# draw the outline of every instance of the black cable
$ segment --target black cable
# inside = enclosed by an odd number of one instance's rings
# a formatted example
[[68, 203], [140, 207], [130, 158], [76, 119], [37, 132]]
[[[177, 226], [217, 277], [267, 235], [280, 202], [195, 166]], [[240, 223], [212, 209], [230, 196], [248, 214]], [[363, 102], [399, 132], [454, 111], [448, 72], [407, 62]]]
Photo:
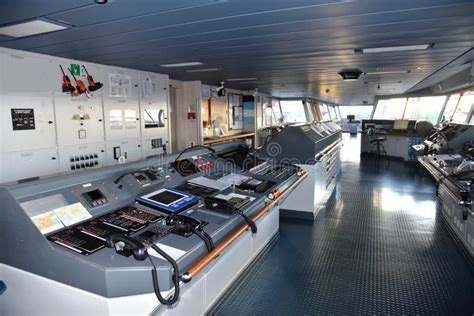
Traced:
[[201, 231], [193, 228], [192, 231], [195, 234], [201, 239], [203, 240], [205, 244], [208, 251], [209, 252], [211, 252], [215, 247], [213, 243], [212, 239], [205, 231]]
[[214, 153], [217, 152], [213, 149], [209, 147], [201, 145], [194, 145], [196, 146], [189, 147], [181, 151], [175, 159], [174, 162], [178, 161], [179, 159], [182, 155], [183, 154], [188, 151], [191, 150], [198, 148], [202, 148], [210, 151], [210, 152]]
[[165, 305], [172, 305], [178, 300], [180, 291], [179, 284], [179, 269], [177, 264], [175, 260], [162, 250], [156, 245], [152, 243], [150, 247], [163, 257], [171, 264], [174, 271], [173, 278], [174, 288], [174, 292], [173, 296], [169, 299], [165, 299], [161, 294], [158, 281], [157, 268], [152, 259], [148, 253], [148, 257], [153, 266], [152, 275], [154, 291], [158, 300]]
[[252, 220], [245, 214], [239, 209], [235, 208], [237, 214], [238, 214], [243, 217], [243, 218], [247, 223], [250, 227], [253, 234], [256, 234], [258, 229], [257, 228], [256, 223]]
[[220, 199], [213, 197], [208, 197], [204, 198], [204, 200], [207, 205], [208, 202], [211, 206], [213, 204], [222, 205], [228, 209], [231, 211], [229, 212], [235, 213], [241, 216], [250, 227], [253, 234], [257, 233], [258, 229], [256, 223], [245, 214], [243, 212], [241, 209], [237, 208], [233, 205], [222, 199]]

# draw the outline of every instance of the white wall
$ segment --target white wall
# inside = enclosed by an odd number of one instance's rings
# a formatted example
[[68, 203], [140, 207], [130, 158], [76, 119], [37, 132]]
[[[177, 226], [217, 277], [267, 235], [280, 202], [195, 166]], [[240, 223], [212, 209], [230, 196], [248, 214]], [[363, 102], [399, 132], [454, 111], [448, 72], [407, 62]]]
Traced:
[[[178, 135], [176, 135], [178, 142], [178, 147], [177, 152], [192, 145], [201, 144], [201, 130], [200, 126], [201, 118], [201, 81], [186, 81], [170, 80], [170, 84], [172, 87], [177, 88], [177, 129]], [[188, 119], [188, 112], [196, 112], [196, 119]]]
[[[172, 150], [169, 137], [170, 127], [167, 121], [154, 127], [148, 118], [158, 113], [167, 118], [169, 110], [168, 97], [169, 77], [165, 75], [123, 68], [95, 64], [15, 50], [0, 48], [0, 152], [0, 183], [66, 172], [79, 172], [83, 170], [119, 163], [114, 154], [114, 149], [130, 161]], [[84, 65], [96, 81], [105, 85], [89, 97], [82, 96], [74, 97], [62, 92], [62, 75], [59, 64], [66, 70], [72, 64]], [[15, 116], [19, 120], [25, 118], [24, 109], [31, 112], [34, 119], [34, 125], [26, 129], [13, 129], [13, 118], [12, 109], [16, 109]], [[129, 85], [122, 85], [120, 89], [110, 84], [112, 78], [119, 76], [131, 80]], [[110, 110], [114, 113], [120, 113], [121, 121], [111, 119]], [[86, 74], [82, 71], [79, 78], [87, 84]], [[118, 94], [121, 90], [127, 93]], [[74, 82], [72, 76], [67, 73], [70, 78]]]

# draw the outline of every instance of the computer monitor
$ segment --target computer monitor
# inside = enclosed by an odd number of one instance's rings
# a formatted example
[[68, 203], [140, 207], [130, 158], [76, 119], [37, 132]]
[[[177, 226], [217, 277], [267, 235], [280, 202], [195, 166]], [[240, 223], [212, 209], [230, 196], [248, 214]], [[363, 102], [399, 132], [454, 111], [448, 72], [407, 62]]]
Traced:
[[355, 119], [355, 115], [347, 115], [347, 119], [350, 120], [350, 121]]

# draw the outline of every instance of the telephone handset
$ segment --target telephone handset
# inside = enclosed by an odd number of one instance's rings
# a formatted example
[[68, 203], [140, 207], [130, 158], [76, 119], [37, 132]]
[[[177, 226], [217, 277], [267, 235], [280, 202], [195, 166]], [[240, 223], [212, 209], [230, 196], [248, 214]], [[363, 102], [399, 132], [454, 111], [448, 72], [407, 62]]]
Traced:
[[170, 226], [174, 226], [174, 230], [176, 230], [176, 233], [180, 234], [186, 237], [192, 234], [194, 230], [198, 230], [202, 229], [203, 223], [200, 221], [196, 219], [187, 216], [181, 215], [171, 215], [167, 217], [166, 218], [166, 225]]
[[173, 268], [173, 282], [175, 291], [171, 298], [165, 299], [162, 295], [159, 287], [157, 269], [147, 250], [147, 245], [132, 237], [119, 234], [111, 234], [106, 239], [106, 246], [110, 248], [115, 247], [116, 251], [121, 254], [127, 256], [131, 253], [136, 260], [142, 261], [149, 257], [152, 266], [153, 264], [152, 275], [153, 287], [157, 298], [163, 305], [172, 305], [178, 300], [180, 291], [179, 284], [179, 278], [180, 278], [178, 265], [175, 260], [155, 244], [151, 243], [149, 246], [171, 264]]
[[138, 240], [131, 237], [119, 234], [111, 234], [106, 239], [106, 246], [110, 248], [115, 248], [118, 253], [127, 256], [133, 254], [133, 257], [137, 260], [142, 261], [146, 259], [148, 255], [147, 253], [146, 246]]
[[207, 249], [209, 253], [215, 248], [214, 244], [210, 235], [206, 233], [203, 229], [203, 223], [196, 219], [187, 216], [181, 215], [169, 215], [165, 221], [168, 226], [173, 226], [170, 232], [186, 237], [190, 237], [193, 233], [203, 240]]

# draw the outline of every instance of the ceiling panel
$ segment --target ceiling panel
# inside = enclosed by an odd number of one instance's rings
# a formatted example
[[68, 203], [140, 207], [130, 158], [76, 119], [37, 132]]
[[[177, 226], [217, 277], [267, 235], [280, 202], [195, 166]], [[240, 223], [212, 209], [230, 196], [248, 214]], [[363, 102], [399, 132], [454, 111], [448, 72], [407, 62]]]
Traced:
[[47, 0], [47, 2], [40, 0], [0, 0], [0, 25], [8, 24], [23, 20], [26, 20], [57, 13], [73, 9], [92, 7], [96, 6], [93, 0], [76, 0], [72, 1], [60, 0]]
[[[474, 2], [465, 0], [291, 0], [134, 0], [109, 0], [108, 4], [98, 5], [92, 0], [52, 0], [48, 1], [26, 0], [2, 0], [0, 4], [0, 25], [37, 17], [45, 17], [66, 22], [75, 26], [67, 30], [20, 39], [0, 37], [0, 46], [26, 50], [58, 56], [169, 74], [172, 78], [184, 80], [202, 80], [206, 83], [215, 84], [226, 79], [240, 77], [254, 77], [258, 79], [251, 83], [227, 82], [228, 87], [254, 89], [284, 97], [308, 96], [346, 104], [357, 104], [363, 101], [372, 102], [377, 95], [398, 94], [441, 77], [433, 74], [474, 46]], [[428, 50], [399, 53], [353, 54], [356, 48], [419, 44], [434, 43], [434, 47]], [[358, 68], [366, 72], [394, 70], [411, 70], [408, 74], [363, 75], [359, 81], [350, 83], [341, 81], [336, 73], [345, 68]], [[205, 66], [174, 69], [160, 67], [160, 64], [200, 60]], [[190, 73], [185, 70], [200, 68], [221, 68], [218, 72]]]

